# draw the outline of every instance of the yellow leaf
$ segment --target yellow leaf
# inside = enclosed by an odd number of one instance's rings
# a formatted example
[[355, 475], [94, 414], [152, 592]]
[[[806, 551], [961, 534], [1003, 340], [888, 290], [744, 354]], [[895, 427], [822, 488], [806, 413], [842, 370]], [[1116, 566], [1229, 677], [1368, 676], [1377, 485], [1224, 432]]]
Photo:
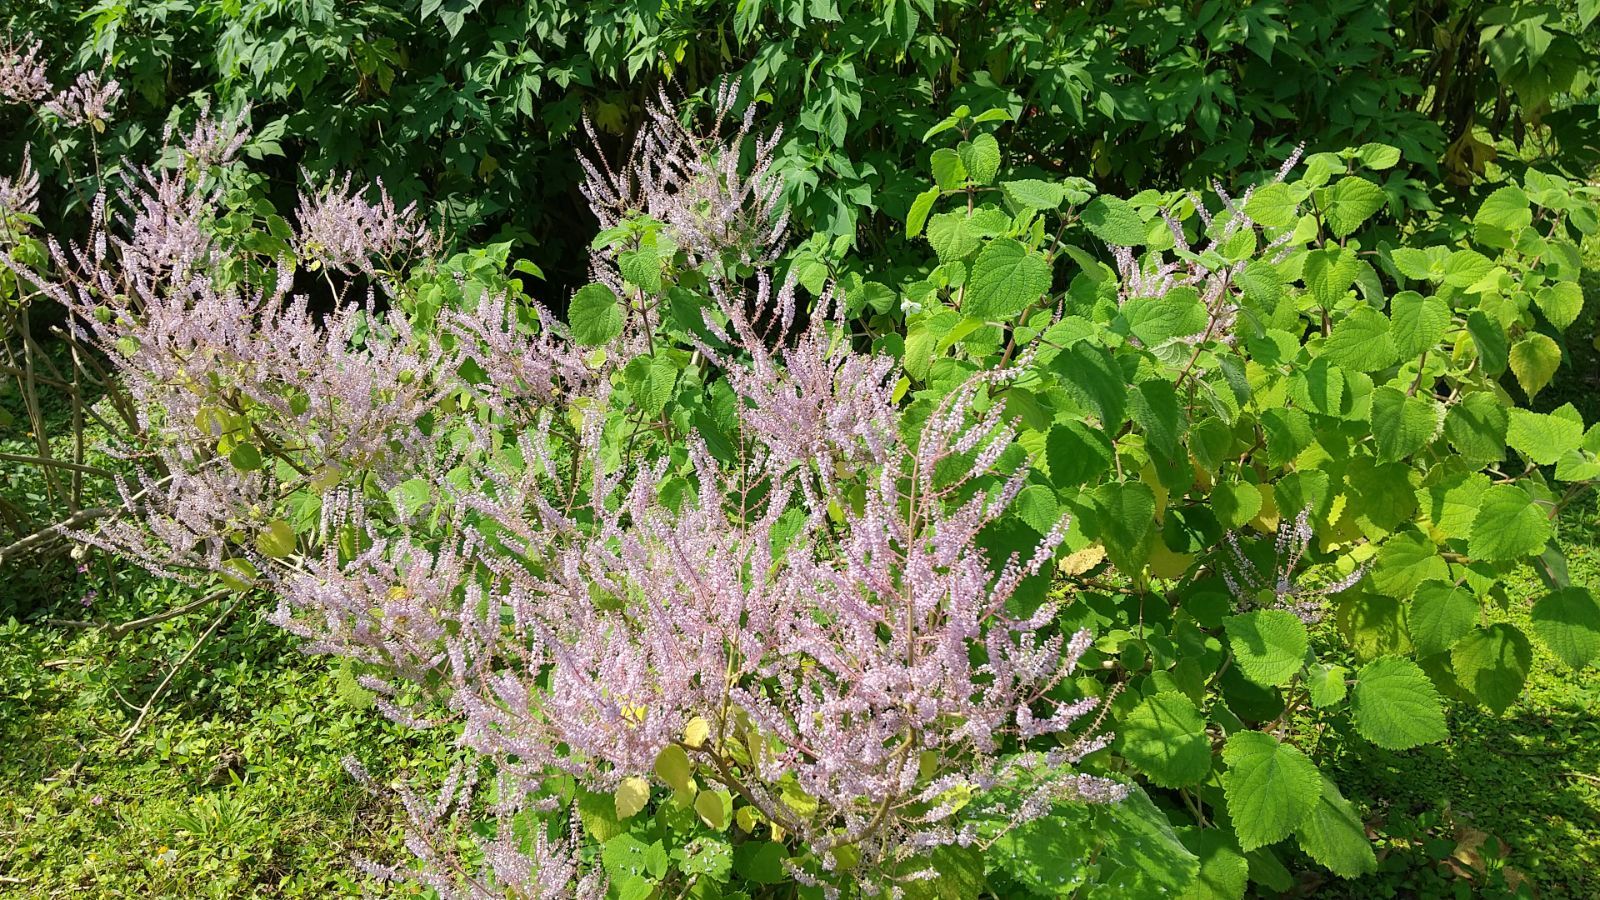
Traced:
[[687, 791], [691, 779], [692, 765], [683, 749], [676, 745], [667, 745], [659, 753], [654, 763], [654, 771], [667, 784], [677, 791]]
[[709, 827], [721, 831], [727, 827], [732, 806], [731, 795], [725, 791], [702, 790], [697, 796], [694, 804], [696, 812]]
[[1167, 579], [1177, 578], [1186, 572], [1195, 559], [1194, 554], [1178, 553], [1167, 548], [1164, 542], [1156, 540], [1152, 549], [1149, 563], [1151, 574], [1156, 577]]
[[647, 779], [635, 776], [624, 779], [614, 793], [615, 810], [619, 820], [629, 818], [642, 810], [647, 803], [650, 795], [650, 788]]
[[739, 809], [735, 816], [735, 820], [739, 828], [748, 834], [753, 832], [759, 821], [755, 808], [750, 806], [744, 806]]
[[1104, 561], [1106, 555], [1103, 546], [1096, 544], [1072, 553], [1062, 560], [1058, 568], [1060, 574], [1068, 576], [1080, 575], [1091, 570]]
[[693, 748], [699, 748], [708, 738], [710, 731], [710, 725], [704, 718], [697, 716], [689, 720], [685, 727], [684, 734], [684, 743]]

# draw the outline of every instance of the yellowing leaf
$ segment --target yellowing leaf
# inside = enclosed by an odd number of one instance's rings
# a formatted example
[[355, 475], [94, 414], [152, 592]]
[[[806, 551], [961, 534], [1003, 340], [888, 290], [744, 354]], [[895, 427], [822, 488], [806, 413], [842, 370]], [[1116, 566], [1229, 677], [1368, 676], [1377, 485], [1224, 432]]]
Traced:
[[644, 808], [648, 801], [650, 793], [649, 783], [646, 779], [638, 777], [624, 778], [613, 795], [616, 814], [619, 820], [631, 817]]
[[668, 745], [661, 750], [654, 763], [654, 771], [663, 781], [677, 791], [684, 791], [689, 788], [693, 766], [683, 748], [676, 745]]
[[696, 716], [686, 724], [684, 732], [684, 743], [693, 748], [698, 748], [706, 741], [710, 732], [710, 724], [702, 717]]

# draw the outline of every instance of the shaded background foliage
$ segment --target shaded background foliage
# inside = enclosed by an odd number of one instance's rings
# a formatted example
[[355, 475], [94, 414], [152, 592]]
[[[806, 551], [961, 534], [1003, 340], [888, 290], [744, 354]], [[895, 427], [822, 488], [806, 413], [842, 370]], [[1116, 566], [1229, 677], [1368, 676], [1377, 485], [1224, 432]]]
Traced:
[[[1502, 146], [1581, 174], [1596, 158], [1595, 38], [1586, 34], [1600, 3], [1365, 2], [1361, 0], [1156, 2], [1035, 3], [1030, 0], [556, 0], [534, 3], [493, 0], [98, 0], [31, 0], [11, 6], [0, 20], [12, 35], [34, 33], [75, 69], [108, 65], [128, 90], [116, 123], [100, 139], [104, 158], [149, 155], [170, 116], [191, 118], [203, 103], [230, 110], [253, 103], [254, 153], [277, 191], [288, 196], [299, 169], [380, 177], [403, 200], [426, 198], [458, 238], [513, 240], [564, 289], [585, 276], [579, 242], [593, 232], [577, 193], [573, 138], [584, 114], [623, 145], [642, 118], [643, 101], [665, 84], [694, 95], [727, 73], [739, 73], [769, 120], [789, 123], [780, 155], [801, 230], [886, 245], [915, 194], [925, 130], [953, 105], [1006, 106], [1018, 119], [1012, 139], [1041, 170], [1094, 176], [1107, 189], [1191, 186], [1306, 142], [1312, 152], [1378, 141], [1402, 148], [1405, 164], [1388, 183], [1395, 211], [1434, 204], [1425, 184], [1469, 184]], [[57, 182], [97, 179], [84, 138], [66, 139], [41, 166]], [[15, 159], [34, 128], [13, 109], [0, 114], [0, 159]]]

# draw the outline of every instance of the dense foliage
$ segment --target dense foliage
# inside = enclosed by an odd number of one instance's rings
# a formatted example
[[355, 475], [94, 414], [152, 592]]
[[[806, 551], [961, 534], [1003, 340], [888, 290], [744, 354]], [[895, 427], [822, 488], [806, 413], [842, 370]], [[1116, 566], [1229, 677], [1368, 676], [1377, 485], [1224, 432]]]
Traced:
[[[1600, 479], [1600, 431], [1574, 408], [1540, 406], [1583, 310], [1582, 247], [1600, 228], [1581, 123], [1593, 121], [1591, 7], [1233, 7], [833, 4], [518, 9], [429, 3], [445, 35], [375, 38], [404, 21], [378, 4], [334, 10], [100, 10], [85, 73], [59, 90], [43, 46], [14, 38], [0, 49], [0, 90], [29, 147], [0, 187], [0, 285], [23, 392], [58, 388], [109, 434], [109, 464], [53, 458], [40, 428], [38, 465], [70, 518], [0, 550], [36, 553], [63, 536], [242, 602], [268, 592], [276, 624], [346, 662], [343, 690], [408, 728], [446, 730], [467, 756], [435, 802], [401, 789], [418, 863], [367, 867], [459, 896], [837, 896], [1228, 896], [1288, 888], [1305, 864], [1351, 879], [1378, 866], [1361, 814], [1322, 760], [1323, 738], [1401, 752], [1446, 739], [1451, 700], [1501, 713], [1522, 691], [1536, 642], [1574, 670], [1600, 661], [1600, 604], [1567, 574], [1560, 513]], [[574, 217], [553, 193], [581, 196], [586, 282], [553, 306], [535, 300], [515, 240], [460, 241], [540, 196], [533, 234], [572, 246]], [[68, 321], [72, 373], [46, 376], [29, 311]], [[189, 77], [216, 94], [216, 113], [174, 112], [157, 149], [150, 128]], [[650, 82], [653, 70], [708, 89], [680, 105]], [[1534, 598], [1507, 589], [1524, 566], [1544, 585]], [[87, 508], [84, 478], [108, 485], [116, 499]], [[574, 127], [589, 137], [589, 155], [569, 156]], [[68, 238], [73, 196], [88, 232]], [[445, 203], [444, 227], [412, 196]], [[1528, 605], [1526, 630], [1497, 612]], [[27, 22], [52, 37], [57, 10]], [[355, 778], [380, 791], [352, 747]], [[89, 407], [85, 378], [109, 392]]]
[[[498, 0], [365, 0], [359, 3], [210, 0], [40, 0], [11, 6], [0, 18], [16, 39], [33, 32], [74, 70], [102, 69], [124, 86], [121, 110], [102, 132], [61, 135], [37, 163], [54, 184], [46, 210], [86, 205], [102, 175], [91, 156], [150, 158], [173, 117], [189, 120], [206, 104], [226, 116], [251, 105], [252, 145], [281, 205], [287, 202], [302, 168], [322, 177], [347, 169], [382, 178], [401, 200], [430, 201], [455, 233], [522, 242], [519, 252], [574, 286], [582, 281], [580, 244], [568, 224], [584, 217], [572, 144], [585, 114], [603, 131], [630, 140], [662, 79], [695, 94], [734, 74], [768, 120], [791, 123], [777, 154], [789, 201], [805, 233], [849, 237], [881, 251], [915, 194], [924, 131], [950, 107], [1005, 108], [1013, 115], [1017, 155], [1045, 168], [1091, 176], [1112, 189], [1187, 187], [1305, 142], [1312, 153], [1377, 141], [1402, 149], [1402, 164], [1387, 175], [1397, 210], [1430, 205], [1430, 185], [1469, 182], [1508, 149], [1538, 153], [1579, 175], [1596, 160], [1595, 3], [1516, 1], [1492, 6], [1451, 0], [1373, 4], [1349, 0], [1047, 3], [1024, 0], [729, 0], [505, 3]], [[0, 147], [10, 157], [42, 130], [15, 107], [0, 114]]]

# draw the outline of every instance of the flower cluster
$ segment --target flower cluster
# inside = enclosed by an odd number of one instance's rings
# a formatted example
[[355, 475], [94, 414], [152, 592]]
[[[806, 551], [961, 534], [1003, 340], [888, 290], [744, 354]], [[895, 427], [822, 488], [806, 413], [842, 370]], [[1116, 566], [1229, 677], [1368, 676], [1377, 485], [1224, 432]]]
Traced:
[[1310, 509], [1300, 512], [1292, 521], [1286, 518], [1280, 522], [1274, 548], [1275, 568], [1269, 577], [1246, 555], [1235, 533], [1229, 532], [1225, 539], [1230, 558], [1222, 568], [1223, 578], [1240, 609], [1271, 608], [1290, 611], [1309, 624], [1321, 620], [1323, 599], [1351, 588], [1366, 575], [1366, 565], [1358, 566], [1346, 576], [1319, 586], [1301, 585], [1296, 572], [1314, 536], [1310, 523]]
[[44, 64], [39, 57], [42, 50], [42, 42], [30, 38], [24, 44], [16, 44], [9, 36], [0, 41], [0, 99], [14, 104], [33, 104], [51, 95], [52, 87], [46, 73]]
[[110, 109], [121, 95], [121, 88], [117, 79], [103, 80], [98, 72], [81, 72], [72, 86], [59, 92], [51, 99], [45, 102], [42, 108], [56, 116], [63, 123], [70, 126], [89, 125], [97, 130], [102, 130], [110, 117]]
[[8, 217], [20, 215], [31, 215], [37, 212], [39, 183], [38, 173], [32, 168], [31, 153], [25, 149], [19, 172], [15, 178], [0, 177], [0, 222]]
[[365, 200], [367, 185], [354, 185], [353, 176], [346, 174], [341, 181], [329, 181], [311, 194], [301, 191], [294, 247], [301, 259], [310, 264], [349, 274], [359, 272], [372, 276], [378, 275], [372, 259], [394, 260], [400, 257], [429, 252], [430, 238], [428, 229], [414, 203], [398, 209], [380, 180], [375, 185], [378, 196], [376, 203]]

